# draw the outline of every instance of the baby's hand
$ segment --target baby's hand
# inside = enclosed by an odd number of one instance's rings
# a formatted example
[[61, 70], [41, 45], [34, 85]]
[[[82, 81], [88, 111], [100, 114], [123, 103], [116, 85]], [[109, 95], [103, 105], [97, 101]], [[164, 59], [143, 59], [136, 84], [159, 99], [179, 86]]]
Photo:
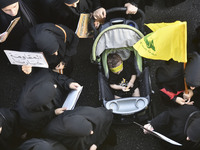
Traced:
[[123, 87], [122, 90], [122, 91], [126, 92], [131, 90], [127, 87]]
[[134, 85], [134, 83], [130, 82], [129, 82], [127, 86], [128, 89], [133, 87]]

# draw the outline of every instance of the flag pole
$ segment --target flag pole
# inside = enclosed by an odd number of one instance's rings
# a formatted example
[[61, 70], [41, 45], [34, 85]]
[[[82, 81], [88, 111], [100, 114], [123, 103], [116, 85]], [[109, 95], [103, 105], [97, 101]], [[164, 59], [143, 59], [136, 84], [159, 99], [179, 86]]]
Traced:
[[[184, 80], [185, 92], [186, 94], [190, 93], [188, 91], [188, 89], [185, 76], [184, 75]], [[186, 64], [186, 63], [184, 63], [184, 70], [185, 72]]]

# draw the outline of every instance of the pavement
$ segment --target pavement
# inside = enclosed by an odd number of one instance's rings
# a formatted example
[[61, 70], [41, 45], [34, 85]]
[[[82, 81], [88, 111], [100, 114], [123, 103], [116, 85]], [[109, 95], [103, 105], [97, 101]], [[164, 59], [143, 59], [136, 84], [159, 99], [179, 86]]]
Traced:
[[[195, 33], [195, 29], [200, 23], [200, 0], [188, 0], [175, 6], [169, 7], [165, 7], [165, 6], [162, 0], [155, 0], [153, 6], [147, 6], [145, 10], [146, 18], [145, 23], [173, 22], [178, 20], [183, 21], [187, 21], [188, 37], [188, 52], [195, 50], [192, 43], [192, 39]], [[93, 44], [93, 39], [81, 39], [78, 48], [78, 53], [75, 57], [76, 62], [73, 70], [72, 77], [74, 79], [79, 83], [84, 86], [83, 90], [76, 106], [90, 106], [97, 107], [103, 105], [98, 99], [98, 87], [97, 66], [91, 63], [90, 60], [91, 49]], [[171, 147], [171, 145], [151, 135], [145, 135], [139, 127], [133, 124], [128, 125], [113, 125], [112, 127], [117, 134], [117, 138], [118, 144], [114, 147], [110, 148], [110, 150], [165, 150], [174, 148], [175, 149], [182, 149], [178, 147]], [[1, 67], [0, 76], [0, 107], [9, 107], [13, 106], [17, 99], [19, 95], [26, 78], [25, 76], [19, 73], [16, 66], [5, 65], [5, 63], [1, 60], [0, 69]], [[152, 101], [151, 103], [153, 110], [153, 115], [155, 116], [164, 110], [165, 106], [160, 101], [155, 82], [155, 71], [158, 66], [162, 63], [162, 61], [152, 60], [146, 60], [146, 64], [150, 69], [151, 84], [154, 92], [151, 96]]]

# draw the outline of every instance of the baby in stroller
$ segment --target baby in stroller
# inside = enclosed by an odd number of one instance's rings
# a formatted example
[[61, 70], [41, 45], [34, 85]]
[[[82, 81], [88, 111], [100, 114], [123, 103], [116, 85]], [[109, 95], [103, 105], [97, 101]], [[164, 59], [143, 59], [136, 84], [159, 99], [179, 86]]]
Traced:
[[112, 53], [108, 55], [107, 60], [109, 70], [109, 83], [111, 88], [112, 88], [115, 99], [123, 97], [128, 97], [135, 96], [139, 97], [140, 95], [139, 87], [139, 83], [137, 79], [136, 74], [137, 74], [135, 68], [132, 66], [134, 66], [133, 62], [134, 62], [132, 55], [126, 60], [124, 62], [122, 59], [117, 53]]

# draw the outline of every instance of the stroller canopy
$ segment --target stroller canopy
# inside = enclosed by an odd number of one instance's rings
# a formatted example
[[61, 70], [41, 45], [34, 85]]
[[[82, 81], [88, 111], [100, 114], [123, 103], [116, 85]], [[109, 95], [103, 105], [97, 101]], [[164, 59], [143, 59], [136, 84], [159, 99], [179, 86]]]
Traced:
[[133, 46], [137, 41], [143, 37], [143, 34], [137, 29], [131, 26], [123, 24], [119, 24], [117, 25], [113, 25], [107, 28], [100, 33], [95, 40], [92, 51], [92, 57], [93, 61], [96, 61], [99, 56], [107, 49], [113, 49], [129, 47], [133, 47]]

